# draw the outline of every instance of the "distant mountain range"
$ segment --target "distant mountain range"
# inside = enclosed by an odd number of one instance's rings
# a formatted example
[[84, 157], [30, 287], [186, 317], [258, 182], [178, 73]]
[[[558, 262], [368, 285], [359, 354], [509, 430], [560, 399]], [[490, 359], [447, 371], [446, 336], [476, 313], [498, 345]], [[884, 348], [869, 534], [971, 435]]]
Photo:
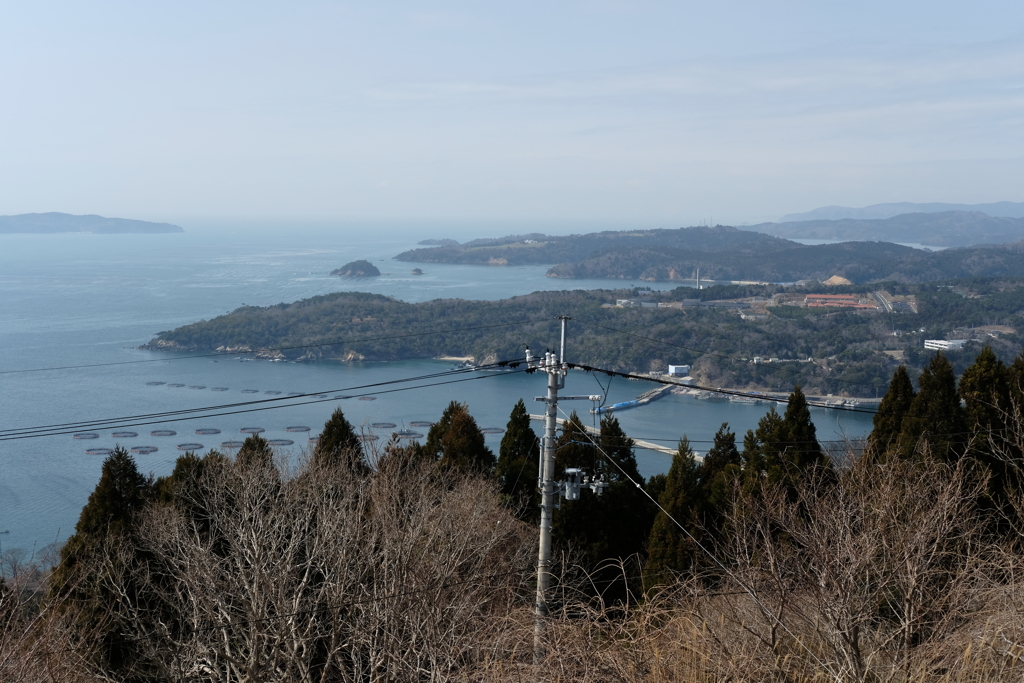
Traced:
[[918, 213], [938, 213], [954, 211], [971, 212], [981, 212], [993, 217], [1024, 218], [1024, 202], [1004, 202], [981, 204], [917, 203], [906, 202], [878, 204], [860, 208], [833, 206], [821, 207], [808, 212], [789, 214], [780, 218], [778, 223], [818, 220], [864, 219], [885, 219], [903, 214]]
[[[846, 241], [881, 241], [919, 244], [938, 247], [946, 247], [1012, 243], [1024, 240], [1024, 218], [993, 216], [980, 211], [956, 211], [906, 213], [884, 218], [803, 219], [746, 226], [742, 229], [789, 239], [812, 239]], [[1002, 204], [1024, 207], [1024, 203], [1015, 205], [1006, 201]]]
[[25, 214], [6, 216], [0, 216], [0, 234], [48, 234], [73, 232], [103, 234], [139, 234], [180, 233], [185, 231], [179, 226], [166, 223], [158, 223], [131, 219], [111, 218], [95, 215], [74, 215], [54, 212]]

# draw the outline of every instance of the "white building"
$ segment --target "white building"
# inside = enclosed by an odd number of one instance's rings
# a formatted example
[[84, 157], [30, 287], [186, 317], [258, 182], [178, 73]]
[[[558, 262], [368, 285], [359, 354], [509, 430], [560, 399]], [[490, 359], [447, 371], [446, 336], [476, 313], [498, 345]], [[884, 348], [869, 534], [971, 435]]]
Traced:
[[675, 377], [684, 377], [689, 375], [691, 369], [691, 365], [668, 365], [668, 375]]
[[938, 350], [945, 351], [962, 349], [969, 340], [963, 339], [955, 339], [951, 340], [924, 340], [924, 348], [927, 350]]

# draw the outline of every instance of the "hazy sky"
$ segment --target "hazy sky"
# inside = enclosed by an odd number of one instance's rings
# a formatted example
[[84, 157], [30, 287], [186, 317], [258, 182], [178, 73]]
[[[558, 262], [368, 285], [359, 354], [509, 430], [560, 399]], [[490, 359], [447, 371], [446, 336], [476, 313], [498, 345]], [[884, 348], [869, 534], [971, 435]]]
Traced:
[[6, 2], [0, 16], [0, 214], [57, 210], [180, 222], [226, 218], [341, 218], [613, 222], [675, 226], [699, 222], [753, 222], [829, 204], [860, 206], [889, 201], [1024, 202], [1024, 3], [975, 1], [653, 2], [209, 2], [136, 2]]

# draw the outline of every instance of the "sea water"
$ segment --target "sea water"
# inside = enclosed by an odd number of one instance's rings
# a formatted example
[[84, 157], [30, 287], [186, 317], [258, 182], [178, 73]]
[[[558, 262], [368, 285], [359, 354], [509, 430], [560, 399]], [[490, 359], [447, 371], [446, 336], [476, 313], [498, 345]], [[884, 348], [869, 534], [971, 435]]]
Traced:
[[[68, 537], [99, 476], [103, 457], [85, 454], [88, 448], [156, 446], [157, 452], [136, 456], [141, 471], [159, 476], [170, 473], [181, 443], [202, 443], [204, 451], [246, 436], [238, 430], [258, 426], [266, 438], [294, 440], [294, 445], [279, 448], [283, 457], [295, 457], [339, 405], [353, 424], [386, 440], [391, 430], [373, 430], [373, 422], [393, 422], [400, 428], [414, 421], [435, 421], [451, 400], [466, 402], [481, 427], [503, 428], [514, 403], [522, 397], [531, 413], [543, 412], [533, 397], [545, 394], [545, 377], [520, 373], [470, 373], [471, 381], [378, 394], [373, 401], [337, 397], [417, 384], [361, 389], [355, 388], [450, 370], [452, 362], [430, 360], [366, 363], [301, 363], [256, 361], [243, 357], [197, 358], [137, 349], [159, 332], [231, 311], [244, 304], [263, 306], [344, 290], [379, 293], [414, 302], [439, 298], [498, 299], [539, 290], [677, 286], [617, 280], [566, 281], [545, 277], [547, 266], [497, 267], [401, 263], [391, 258], [425, 238], [449, 236], [400, 229], [306, 226], [253, 229], [238, 227], [161, 235], [0, 235], [0, 429], [27, 428], [285, 397], [290, 393], [322, 393], [328, 398], [295, 405], [297, 399], [274, 401], [272, 409], [241, 413], [226, 407], [220, 416], [169, 421], [146, 419], [120, 421], [139, 437], [114, 438], [111, 429], [96, 429], [97, 440], [74, 440], [70, 434], [0, 441], [0, 551], [37, 552]], [[671, 446], [685, 433], [700, 453], [706, 450], [718, 426], [727, 421], [739, 437], [762, 417], [768, 405], [740, 405], [672, 395], [648, 405], [616, 414], [628, 436]], [[632, 399], [654, 385], [572, 372], [567, 380], [565, 395], [608, 394], [608, 403]], [[820, 440], [862, 437], [870, 428], [869, 414], [813, 410]], [[382, 270], [382, 277], [354, 280], [329, 276], [331, 269], [364, 257]], [[639, 448], [636, 457], [644, 477], [668, 470], [670, 456]], [[589, 401], [564, 402], [566, 412], [576, 409], [590, 423]], [[497, 452], [501, 434], [488, 434], [486, 443]], [[174, 430], [175, 436], [149, 436], [156, 429]], [[310, 433], [285, 431], [288, 426], [310, 426]], [[220, 429], [219, 435], [196, 435], [200, 428]], [[586, 363], [572, 354], [570, 322], [568, 358]], [[417, 265], [425, 274], [410, 274]]]

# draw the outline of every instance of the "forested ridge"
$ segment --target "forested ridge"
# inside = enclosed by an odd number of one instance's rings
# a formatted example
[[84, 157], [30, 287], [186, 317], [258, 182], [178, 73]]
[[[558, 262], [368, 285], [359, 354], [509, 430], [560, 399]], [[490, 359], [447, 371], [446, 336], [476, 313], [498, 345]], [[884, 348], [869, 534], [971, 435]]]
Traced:
[[[902, 350], [914, 374], [927, 362], [921, 347], [924, 339], [949, 337], [960, 327], [999, 324], [1020, 327], [1024, 304], [1024, 281], [992, 278], [916, 285], [881, 283], [892, 293], [916, 295], [919, 314], [893, 315], [774, 306], [765, 319], [745, 320], [733, 312], [711, 308], [602, 308], [618, 298], [631, 297], [652, 303], [696, 299], [711, 301], [744, 297], [771, 297], [774, 293], [873, 292], [869, 286], [785, 288], [778, 286], [718, 286], [699, 290], [683, 287], [671, 291], [613, 290], [543, 292], [497, 301], [445, 299], [412, 304], [375, 294], [339, 293], [268, 307], [244, 307], [226, 315], [163, 332], [148, 344], [148, 348], [189, 351], [262, 351], [263, 356], [309, 361], [334, 359], [371, 361], [447, 357], [471, 357], [482, 363], [519, 357], [525, 344], [537, 349], [558, 345], [557, 315], [572, 316], [572, 361], [608, 369], [634, 372], [665, 371], [668, 364], [692, 364], [694, 377], [707, 385], [785, 391], [798, 381], [811, 393], [872, 397], [885, 388], [896, 362], [883, 351]], [[1013, 358], [1021, 340], [1015, 333], [988, 341], [1004, 361]], [[950, 355], [961, 371], [977, 348]], [[791, 362], [755, 365], [747, 361], [757, 356]]]
[[554, 264], [547, 274], [551, 277], [633, 279], [648, 281], [666, 281], [693, 279], [698, 268], [706, 279], [787, 282], [814, 279], [823, 281], [836, 274], [856, 283], [882, 281], [925, 282], [951, 278], [987, 277], [1024, 277], [1024, 248], [1018, 243], [948, 249], [933, 253], [883, 241], [853, 241], [836, 244], [805, 245], [772, 236], [726, 226], [656, 230], [605, 232], [571, 236], [521, 235], [471, 241], [464, 244], [411, 250], [394, 257], [403, 261], [503, 265]]
[[167, 477], [145, 477], [129, 453], [119, 447], [103, 462], [102, 475], [55, 567], [20, 565], [0, 582], [0, 673], [5, 681], [53, 680], [78, 682], [455, 680], [518, 681], [555, 671], [565, 681], [735, 680], [838, 681], [997, 681], [1021, 677], [1024, 532], [1024, 353], [1007, 366], [986, 347], [959, 377], [941, 352], [930, 357], [917, 382], [897, 367], [866, 442], [821, 446], [799, 385], [780, 414], [773, 408], [743, 436], [722, 425], [700, 459], [683, 434], [668, 473], [645, 480], [638, 474], [632, 441], [612, 415], [592, 435], [574, 413], [560, 429], [554, 448], [556, 479], [575, 466], [608, 482], [603, 496], [588, 490], [554, 509], [555, 563], [538, 669], [533, 662], [538, 440], [522, 400], [513, 408], [499, 450], [492, 453], [465, 403], [445, 406], [423, 442], [393, 439], [382, 446], [364, 445], [339, 408], [326, 423], [315, 446], [295, 463], [280, 458], [259, 435], [248, 438], [236, 455], [186, 453]]

